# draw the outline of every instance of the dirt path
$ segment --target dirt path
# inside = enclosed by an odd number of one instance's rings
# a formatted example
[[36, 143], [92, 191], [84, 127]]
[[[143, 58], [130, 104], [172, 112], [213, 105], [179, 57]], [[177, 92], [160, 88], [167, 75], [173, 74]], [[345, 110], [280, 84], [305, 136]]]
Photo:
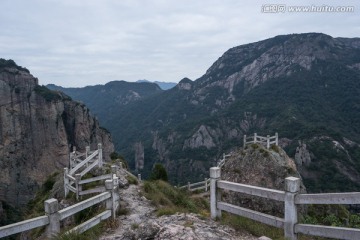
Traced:
[[221, 225], [218, 223], [209, 219], [201, 219], [197, 214], [187, 214], [181, 213], [173, 215], [157, 217], [155, 214], [155, 209], [147, 199], [141, 195], [139, 186], [135, 185], [130, 185], [128, 188], [120, 190], [121, 202], [121, 207], [128, 210], [127, 214], [118, 217], [119, 225], [117, 229], [108, 231], [105, 235], [100, 238], [102, 240], [123, 240], [146, 239], [163, 240], [161, 239], [182, 240], [220, 240], [224, 239], [235, 240], [241, 239], [248, 240], [256, 240], [258, 238], [246, 233], [239, 233], [230, 227]]

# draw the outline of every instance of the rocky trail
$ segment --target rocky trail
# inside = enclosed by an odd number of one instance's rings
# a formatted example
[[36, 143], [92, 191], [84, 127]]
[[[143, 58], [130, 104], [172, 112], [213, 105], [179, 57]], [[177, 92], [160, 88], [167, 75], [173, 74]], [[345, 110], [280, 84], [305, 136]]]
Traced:
[[118, 226], [116, 229], [108, 229], [106, 233], [99, 239], [104, 240], [120, 240], [149, 239], [160, 240], [164, 239], [179, 240], [215, 240], [226, 239], [233, 240], [237, 239], [252, 240], [259, 239], [245, 232], [240, 233], [227, 226], [221, 225], [219, 223], [209, 219], [205, 219], [198, 215], [190, 213], [179, 213], [174, 215], [157, 217], [155, 212], [155, 208], [151, 205], [151, 202], [141, 195], [140, 188], [138, 185], [129, 185], [128, 188], [124, 188], [120, 189], [121, 207], [127, 209], [126, 215], [122, 215], [117, 218]]

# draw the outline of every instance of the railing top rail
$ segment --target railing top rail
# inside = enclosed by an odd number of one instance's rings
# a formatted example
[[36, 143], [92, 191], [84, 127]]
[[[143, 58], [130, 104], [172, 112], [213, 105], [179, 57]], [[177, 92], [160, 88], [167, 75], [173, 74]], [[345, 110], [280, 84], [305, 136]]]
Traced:
[[273, 226], [279, 228], [284, 228], [284, 219], [252, 210], [233, 205], [228, 203], [222, 202], [217, 202], [219, 209], [235, 214], [252, 219], [253, 220], [261, 222], [265, 224]]
[[296, 224], [295, 227], [295, 233], [302, 233], [312, 235], [314, 236], [327, 237], [339, 239], [350, 239], [348, 240], [360, 239], [360, 229], [351, 228], [337, 227], [319, 225], [301, 224]]
[[61, 210], [58, 212], [60, 216], [60, 220], [62, 220], [76, 213], [94, 205], [103, 201], [111, 197], [111, 193], [109, 192], [105, 192], [100, 194], [83, 201], [69, 207]]
[[248, 185], [226, 181], [220, 180], [221, 181], [217, 181], [217, 187], [223, 189], [225, 189], [237, 192], [248, 194], [275, 200], [280, 201], [284, 201], [285, 195], [285, 191], [276, 190], [265, 188]]
[[33, 229], [39, 227], [44, 226], [49, 224], [49, 220], [48, 216], [42, 216], [38, 217], [19, 222], [4, 226], [0, 227], [0, 238], [12, 235], [18, 233]]
[[95, 151], [83, 161], [77, 165], [72, 169], [70, 170], [70, 174], [73, 175], [74, 173], [88, 162], [98, 154], [98, 150]]
[[311, 194], [298, 194], [295, 198], [295, 203], [298, 204], [360, 204], [360, 192], [351, 192], [349, 193], [333, 193]]

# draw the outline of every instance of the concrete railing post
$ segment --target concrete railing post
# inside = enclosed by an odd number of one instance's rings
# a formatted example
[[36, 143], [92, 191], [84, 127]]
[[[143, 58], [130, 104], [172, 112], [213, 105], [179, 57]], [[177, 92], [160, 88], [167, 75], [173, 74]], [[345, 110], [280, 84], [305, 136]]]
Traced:
[[86, 159], [89, 155], [90, 151], [90, 146], [86, 146], [85, 151], [86, 151], [85, 153], [85, 157]]
[[257, 133], [254, 133], [254, 143], [257, 143]]
[[243, 148], [247, 147], [246, 146], [246, 137], [248, 136], [244, 135], [243, 138]]
[[102, 147], [102, 145], [100, 142], [98, 145], [98, 158], [99, 160], [98, 165], [101, 169], [103, 165]]
[[116, 165], [112, 165], [111, 167], [111, 171], [113, 175], [116, 175], [117, 173], [117, 166]]
[[278, 133], [276, 131], [275, 136], [275, 140], [276, 142], [275, 143], [277, 147], [278, 145]]
[[75, 161], [76, 157], [76, 148], [77, 147], [73, 146], [73, 150], [71, 160], [71, 169], [75, 167], [76, 165], [76, 159]]
[[141, 174], [138, 174], [138, 181], [141, 182], [142, 181], [141, 178]]
[[207, 180], [208, 182], [207, 178], [204, 179], [205, 183], [205, 192], [209, 191], [208, 190], [208, 185]]
[[46, 215], [49, 217], [49, 225], [46, 226], [46, 235], [48, 239], [52, 238], [53, 237], [60, 232], [60, 217], [58, 213], [58, 200], [53, 198], [51, 199], [49, 199], [44, 202], [44, 206]]
[[190, 182], [188, 182], [187, 185], [187, 190], [190, 191]]
[[212, 219], [216, 219], [217, 217], [221, 217], [221, 210], [217, 209], [217, 202], [219, 199], [219, 192], [221, 192], [217, 190], [217, 182], [220, 178], [221, 174], [221, 169], [218, 167], [214, 167], [210, 168], [210, 199], [211, 217]]
[[112, 218], [115, 219], [116, 217], [115, 201], [114, 186], [114, 179], [110, 179], [105, 181], [105, 187], [107, 191], [111, 193], [111, 198], [107, 199], [106, 202], [106, 209], [111, 210], [112, 214]]
[[73, 158], [73, 154], [74, 153], [70, 152], [69, 157], [69, 163], [70, 171], [73, 167], [72, 158]]
[[121, 161], [119, 164], [119, 169], [123, 169], [123, 163]]
[[103, 158], [102, 149], [102, 145], [100, 142], [98, 145], [98, 153], [99, 165], [97, 166], [102, 167], [103, 165]]
[[267, 146], [266, 146], [268, 150], [270, 147], [270, 135], [267, 135], [267, 144], [266, 142]]
[[82, 190], [81, 187], [82, 186], [78, 183], [81, 181], [81, 174], [75, 174], [75, 178], [76, 182], [75, 180], [76, 192], [76, 199], [79, 200], [80, 191]]
[[[90, 146], [86, 146], [85, 151], [85, 157], [86, 159], [89, 155], [90, 151]], [[86, 167], [88, 167], [88, 163], [86, 163]]]
[[293, 177], [289, 177], [285, 179], [285, 217], [284, 234], [286, 239], [297, 240], [297, 235], [294, 230], [295, 228], [295, 224], [297, 224], [298, 220], [297, 211], [297, 207], [295, 203], [295, 197], [298, 192], [299, 192], [300, 188], [300, 179], [298, 178]]
[[65, 198], [66, 198], [69, 192], [68, 186], [69, 184], [69, 180], [67, 176], [69, 172], [68, 168], [64, 168], [64, 188]]

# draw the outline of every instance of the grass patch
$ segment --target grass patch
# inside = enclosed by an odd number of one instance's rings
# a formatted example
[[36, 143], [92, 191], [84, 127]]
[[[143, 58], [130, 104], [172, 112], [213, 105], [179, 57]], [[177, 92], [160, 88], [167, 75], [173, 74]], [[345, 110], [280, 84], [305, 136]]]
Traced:
[[175, 214], [177, 212], [189, 212], [196, 213], [204, 215], [208, 215], [209, 205], [205, 199], [199, 198], [191, 198], [190, 194], [183, 190], [175, 188], [166, 182], [159, 180], [155, 181], [144, 181], [143, 191], [146, 198], [150, 199], [157, 209], [157, 214], [158, 216]]
[[272, 145], [271, 144], [270, 149], [277, 153], [279, 153], [279, 147], [276, 145]]
[[103, 222], [99, 224], [84, 232], [85, 233], [72, 232], [68, 233], [64, 232], [52, 238], [52, 240], [97, 240], [102, 235], [104, 228], [104, 222]]
[[138, 228], [139, 228], [139, 224], [135, 223], [134, 222], [131, 226], [132, 229], [134, 230]]
[[[284, 229], [277, 228], [264, 224], [258, 222], [247, 218], [228, 213], [222, 211], [222, 217], [220, 220], [221, 224], [224, 224], [232, 227], [236, 230], [241, 232], [242, 231], [246, 231], [251, 234], [257, 237], [266, 236], [274, 240], [287, 240], [284, 236]], [[298, 234], [298, 240], [326, 240], [326, 238], [310, 236], [301, 234]]]
[[221, 223], [224, 224], [228, 225], [234, 228], [235, 230], [240, 231], [244, 231], [244, 230], [252, 234], [253, 235], [260, 237], [261, 236], [266, 236], [274, 240], [285, 240], [282, 229], [280, 229], [259, 223], [250, 219], [223, 212], [222, 214]]
[[59, 173], [55, 172], [49, 176], [45, 181], [41, 188], [36, 194], [34, 198], [28, 202], [27, 207], [28, 210], [26, 216], [25, 214], [25, 219], [29, 219], [35, 217], [43, 215], [45, 210], [44, 209], [44, 201], [48, 200], [50, 197], [50, 193], [52, 189], [57, 177]]
[[138, 185], [138, 179], [137, 178], [133, 176], [128, 174], [126, 177], [127, 180], [129, 184]]

